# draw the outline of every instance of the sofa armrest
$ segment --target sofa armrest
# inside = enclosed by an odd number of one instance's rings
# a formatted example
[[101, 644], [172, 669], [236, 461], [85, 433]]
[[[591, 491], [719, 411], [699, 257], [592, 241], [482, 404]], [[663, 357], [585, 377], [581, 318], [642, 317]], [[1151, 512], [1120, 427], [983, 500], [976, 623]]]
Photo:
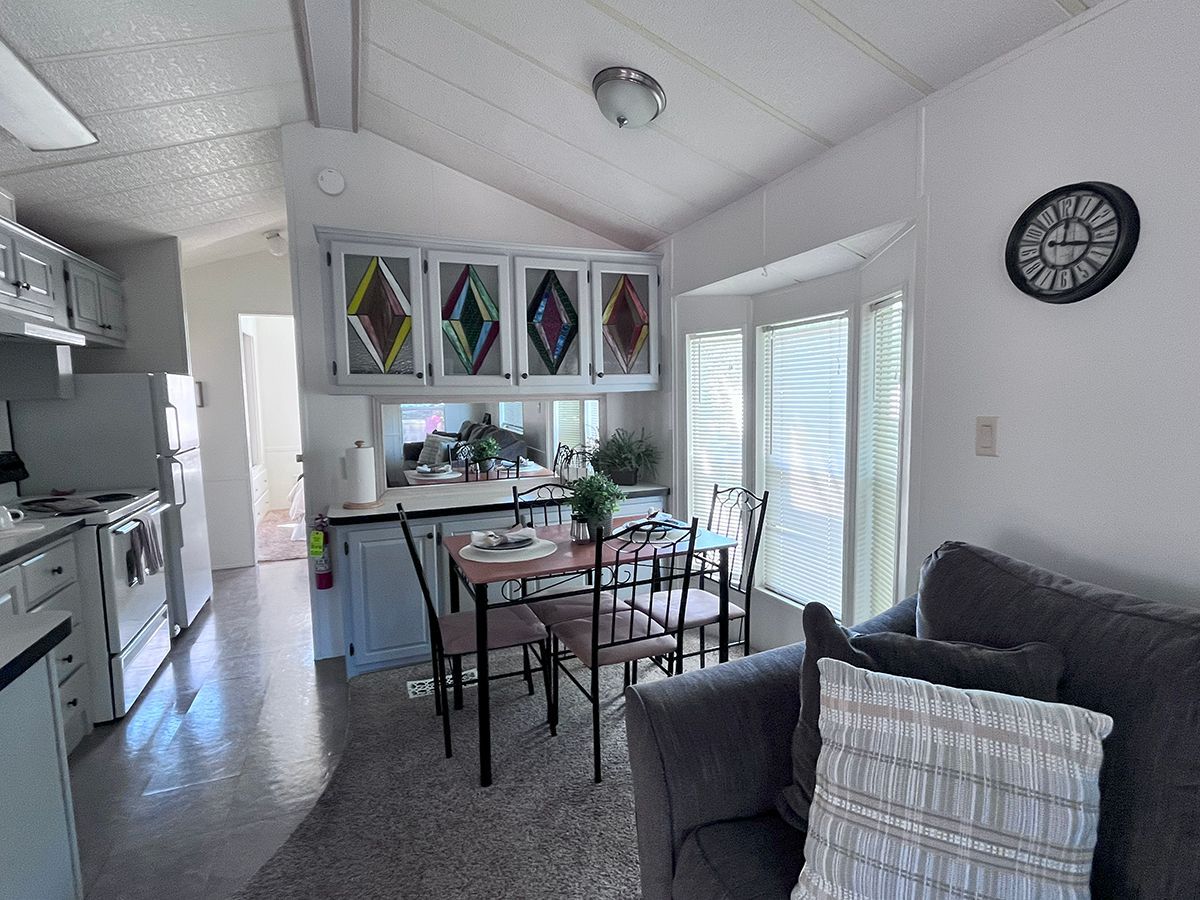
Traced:
[[626, 692], [626, 720], [633, 781], [643, 897], [647, 900], [670, 900], [675, 858], [683, 839], [698, 826], [727, 819], [752, 816], [773, 809], [777, 792], [792, 781], [791, 736], [799, 714], [799, 680], [804, 648], [799, 644], [758, 654], [723, 665], [633, 687]]
[[916, 636], [916, 612], [917, 596], [914, 594], [894, 606], [874, 617], [850, 628], [852, 632], [859, 634], [870, 634], [888, 632], [900, 633], [912, 636]]
[[413, 462], [417, 461], [424, 446], [424, 442], [406, 442], [403, 444], [402, 457], [403, 460]]

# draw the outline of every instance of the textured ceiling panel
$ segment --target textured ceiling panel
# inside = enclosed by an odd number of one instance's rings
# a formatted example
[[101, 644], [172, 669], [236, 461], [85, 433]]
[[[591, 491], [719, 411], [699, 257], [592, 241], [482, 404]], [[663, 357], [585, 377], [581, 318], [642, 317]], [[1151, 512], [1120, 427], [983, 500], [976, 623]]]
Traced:
[[872, 0], [823, 0], [823, 6], [894, 59], [936, 87], [942, 87], [1067, 20], [1068, 16], [1062, 6], [1048, 0], [1005, 0], [1001, 2], [963, 4], [962, 0], [888, 0], [887, 4]]
[[101, 55], [68, 57], [34, 64], [35, 69], [84, 118], [103, 112], [145, 106], [296, 81], [301, 77], [293, 32], [289, 26], [287, 30], [133, 50]]
[[[552, 136], [388, 55], [376, 52], [372, 54], [366, 89], [504, 158], [535, 169], [554, 182], [570, 186], [586, 196], [614, 204], [634, 218], [658, 228], [671, 230], [675, 221], [700, 216], [704, 210], [655, 186], [652, 182], [638, 180], [601, 159]], [[363, 115], [363, 126], [374, 127], [375, 120]]]
[[284, 209], [284, 198], [282, 189], [274, 189], [236, 197], [227, 197], [177, 209], [133, 219], [133, 224], [154, 231], [171, 234], [202, 225], [254, 214], [272, 213]]
[[0, 11], [0, 32], [15, 50], [28, 59], [110, 50], [124, 47], [162, 43], [271, 28], [285, 28], [291, 25], [288, 0], [86, 0], [38, 0], [8, 4], [8, 11]]
[[177, 179], [191, 178], [233, 168], [277, 161], [281, 155], [279, 131], [271, 130], [194, 142], [53, 167], [4, 177], [4, 186], [23, 198], [23, 205], [57, 203], [133, 190], [156, 184], [171, 184]]
[[283, 185], [283, 173], [280, 161], [223, 170], [218, 172], [70, 202], [67, 207], [73, 215], [85, 220], [104, 220], [116, 217], [133, 219], [180, 208], [191, 208], [217, 197], [233, 197], [263, 192]]
[[842, 140], [874, 124], [923, 96], [914, 88], [858, 49], [792, 0], [756, 0], [752, 16], [741, 3], [708, 3], [700, 16], [692, 5], [660, 0], [587, 0], [590, 4], [620, 18], [627, 26], [647, 30], [786, 115], [832, 140]]
[[364, 121], [371, 120], [370, 130], [456, 170], [624, 246], [642, 248], [665, 236], [665, 232], [631, 218], [624, 210], [603, 201], [597, 201], [547, 179], [543, 174], [524, 164], [506, 159], [479, 145], [463, 139], [433, 123], [394, 107], [381, 110], [385, 102], [368, 93], [362, 97], [361, 112]]

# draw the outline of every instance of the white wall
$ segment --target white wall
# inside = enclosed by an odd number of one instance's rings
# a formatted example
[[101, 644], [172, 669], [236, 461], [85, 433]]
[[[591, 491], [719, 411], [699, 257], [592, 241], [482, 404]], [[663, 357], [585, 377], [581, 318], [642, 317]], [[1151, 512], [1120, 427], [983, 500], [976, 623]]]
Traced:
[[[8, 403], [0, 400], [0, 450], [7, 451], [12, 449], [11, 433], [8, 412]], [[18, 496], [18, 485], [14, 483], [0, 484], [0, 505], [9, 503]]]
[[264, 460], [268, 475], [271, 509], [288, 509], [288, 496], [302, 468], [295, 458], [301, 451], [295, 330], [293, 316], [254, 316], [256, 348], [259, 377], [259, 399]]
[[[241, 372], [239, 314], [291, 314], [292, 304], [289, 259], [272, 257], [266, 251], [198, 266], [183, 271], [194, 378], [204, 383], [205, 407], [198, 412], [213, 565], [217, 569], [255, 565], [254, 526], [250, 497], [249, 462]], [[280, 390], [294, 392], [294, 386], [280, 383]], [[264, 377], [264, 385], [269, 389], [277, 383]]]
[[125, 294], [128, 334], [125, 348], [81, 348], [73, 351], [74, 372], [81, 373], [154, 372], [189, 373], [188, 339], [182, 287], [180, 247], [177, 237], [167, 237], [145, 242], [92, 252], [91, 258], [121, 275]]
[[[1199, 605], [1200, 484], [1193, 458], [1200, 431], [1195, 411], [1200, 362], [1191, 337], [1200, 329], [1192, 269], [1200, 212], [1191, 195], [1199, 174], [1200, 119], [1186, 113], [1200, 70], [1200, 8], [1187, 0], [1130, 0], [1104, 3], [1089, 13], [675, 236], [663, 245], [680, 292], [893, 220], [914, 219], [912, 276], [917, 374], [907, 546], [909, 589], [915, 586], [921, 559], [945, 539], [970, 540], [1088, 579], [1177, 603]], [[1037, 302], [1013, 288], [1002, 265], [1005, 239], [1015, 219], [1034, 198], [1057, 185], [1091, 179], [1112, 181], [1130, 191], [1143, 215], [1141, 244], [1127, 271], [1104, 292], [1080, 304], [1057, 307]], [[972, 450], [976, 415], [999, 415], [1000, 457], [979, 459]]]
[[[297, 331], [300, 339], [302, 420], [308, 510], [318, 511], [341, 499], [343, 487], [342, 453], [356, 435], [373, 434], [372, 403], [368, 396], [336, 391], [329, 366], [334, 352], [331, 317], [322, 290], [324, 264], [313, 229], [318, 225], [397, 233], [589, 248], [615, 248], [612, 242], [369, 132], [350, 133], [297, 124], [283, 127], [283, 151]], [[341, 590], [348, 576], [335, 563], [335, 590], [313, 592], [314, 647], [318, 658], [344, 654]], [[316, 188], [315, 174], [329, 165], [343, 172], [348, 187], [339, 197], [328, 197]]]

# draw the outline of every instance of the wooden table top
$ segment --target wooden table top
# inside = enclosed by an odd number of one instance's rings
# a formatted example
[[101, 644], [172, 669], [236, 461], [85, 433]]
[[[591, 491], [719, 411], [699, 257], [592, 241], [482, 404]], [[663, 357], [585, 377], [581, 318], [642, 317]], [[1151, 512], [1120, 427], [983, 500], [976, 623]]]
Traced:
[[[533, 579], [554, 575], [585, 571], [594, 567], [596, 562], [596, 547], [594, 543], [577, 544], [572, 542], [570, 523], [535, 528], [538, 538], [554, 542], [558, 546], [555, 552], [539, 559], [514, 561], [481, 562], [462, 557], [461, 550], [470, 544], [470, 533], [445, 537], [442, 544], [469, 584], [493, 584], [522, 579]], [[738, 541], [698, 528], [695, 549], [696, 553], [734, 548]], [[614, 518], [615, 528], [641, 519], [641, 515]]]

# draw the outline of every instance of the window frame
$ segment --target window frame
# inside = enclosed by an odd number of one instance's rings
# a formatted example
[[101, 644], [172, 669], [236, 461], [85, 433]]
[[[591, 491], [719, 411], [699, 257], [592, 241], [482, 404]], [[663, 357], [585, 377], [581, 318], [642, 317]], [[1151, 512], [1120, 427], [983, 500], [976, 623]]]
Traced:
[[[682, 408], [683, 412], [685, 449], [683, 456], [683, 494], [687, 516], [699, 518], [701, 524], [706, 523], [710, 504], [698, 509], [690, 508], [693, 497], [693, 471], [691, 447], [691, 439], [693, 422], [690, 412], [690, 348], [692, 339], [736, 334], [741, 344], [741, 393], [744, 406], [747, 395], [748, 360], [752, 362], [746, 326], [739, 325], [730, 327], [690, 332], [683, 334], [683, 349]], [[751, 455], [747, 451], [747, 439], [752, 431], [750, 416], [745, 416], [743, 420], [741, 442], [741, 463], [742, 475], [736, 486], [743, 486], [751, 484], [754, 465]], [[728, 484], [722, 487], [731, 487], [736, 485]]]

